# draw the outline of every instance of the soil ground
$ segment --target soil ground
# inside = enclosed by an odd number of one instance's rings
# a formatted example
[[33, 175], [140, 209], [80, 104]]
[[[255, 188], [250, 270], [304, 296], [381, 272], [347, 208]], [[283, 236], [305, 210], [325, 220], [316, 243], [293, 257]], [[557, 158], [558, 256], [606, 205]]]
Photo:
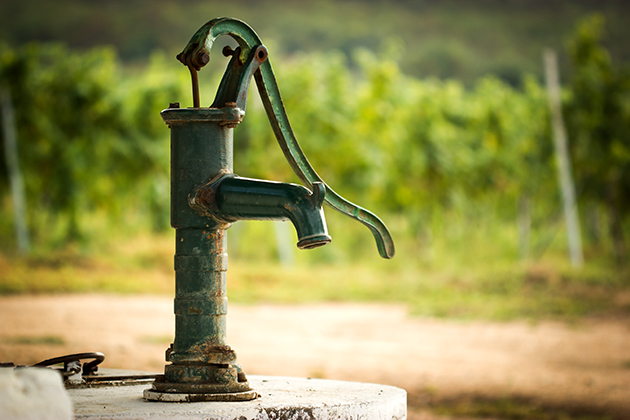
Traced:
[[[435, 407], [473, 401], [526, 401], [528, 405], [551, 410], [560, 409], [578, 418], [586, 413], [606, 414], [615, 419], [630, 419], [630, 319], [586, 319], [573, 324], [546, 321], [537, 323], [517, 322], [459, 321], [409, 317], [403, 305], [339, 304], [230, 306], [228, 317], [228, 342], [237, 352], [239, 362], [248, 374], [312, 377], [382, 383], [402, 387], [409, 392], [409, 419], [449, 419], [451, 415], [436, 415]], [[68, 295], [0, 296], [0, 362], [30, 364], [59, 355], [98, 350], [107, 356], [102, 367], [155, 371], [163, 370], [165, 349], [172, 340], [174, 328], [173, 299], [165, 296]]]

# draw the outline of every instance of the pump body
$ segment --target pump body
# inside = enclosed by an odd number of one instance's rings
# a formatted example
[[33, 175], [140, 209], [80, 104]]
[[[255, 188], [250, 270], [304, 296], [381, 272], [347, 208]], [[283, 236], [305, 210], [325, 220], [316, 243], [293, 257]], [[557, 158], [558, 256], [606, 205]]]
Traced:
[[170, 108], [163, 111], [161, 116], [171, 129], [171, 225], [176, 231], [175, 275], [176, 285], [175, 310], [175, 339], [165, 358], [172, 364], [165, 366], [164, 380], [155, 381], [150, 397], [206, 400], [247, 400], [255, 397], [256, 393], [250, 389], [245, 375], [236, 361], [236, 353], [226, 344], [226, 318], [227, 312], [226, 273], [228, 265], [226, 230], [232, 222], [243, 219], [266, 220], [292, 220], [297, 228], [303, 247], [319, 246], [330, 242], [322, 208], [323, 194], [316, 198], [308, 189], [297, 185], [242, 178], [233, 175], [233, 130], [244, 114], [238, 107], [219, 108]]
[[[343, 199], [325, 184], [306, 160], [289, 125], [267, 56], [267, 51], [251, 28], [239, 20], [220, 18], [207, 23], [193, 37], [186, 48], [177, 58], [191, 70], [194, 108], [181, 108], [174, 103], [160, 114], [171, 130], [171, 225], [176, 231], [175, 273], [176, 291], [174, 306], [176, 320], [174, 342], [166, 353], [167, 364], [164, 371], [144, 394], [147, 400], [184, 402], [201, 401], [242, 401], [254, 399], [258, 394], [250, 388], [245, 374], [237, 362], [236, 354], [226, 342], [226, 318], [227, 312], [226, 273], [228, 265], [226, 229], [237, 220], [291, 220], [298, 234], [298, 249], [310, 249], [330, 243], [322, 206], [324, 202], [365, 224], [373, 233], [382, 256], [389, 258], [394, 254], [393, 242], [385, 226], [375, 215]], [[254, 76], [275, 134], [291, 166], [310, 189], [300, 185], [239, 177], [233, 173], [233, 130], [244, 118], [249, 84]], [[223, 54], [232, 56], [213, 103], [209, 108], [200, 107], [197, 71], [208, 62], [208, 53], [214, 39], [221, 34], [229, 34], [239, 42], [237, 50], [226, 49]]]

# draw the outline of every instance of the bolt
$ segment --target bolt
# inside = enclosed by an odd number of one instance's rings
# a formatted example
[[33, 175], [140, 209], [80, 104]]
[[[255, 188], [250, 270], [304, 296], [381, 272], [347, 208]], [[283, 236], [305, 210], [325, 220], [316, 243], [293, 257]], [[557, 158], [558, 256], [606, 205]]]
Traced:
[[200, 66], [198, 67], [202, 67], [204, 66], [209, 62], [210, 58], [208, 53], [203, 51], [199, 51], [196, 56], [196, 64]]
[[180, 108], [180, 104], [179, 102], [169, 103], [169, 108]]
[[256, 59], [257, 59], [259, 63], [263, 63], [267, 58], [267, 50], [264, 46], [260, 46], [258, 49], [258, 51], [256, 53]]
[[202, 205], [208, 209], [212, 209], [215, 204], [214, 205], [215, 198], [214, 194], [215, 192], [213, 188], [205, 188], [198, 192], [199, 202]]
[[228, 45], [227, 45], [223, 48], [222, 53], [225, 57], [231, 56], [233, 55], [235, 51]]

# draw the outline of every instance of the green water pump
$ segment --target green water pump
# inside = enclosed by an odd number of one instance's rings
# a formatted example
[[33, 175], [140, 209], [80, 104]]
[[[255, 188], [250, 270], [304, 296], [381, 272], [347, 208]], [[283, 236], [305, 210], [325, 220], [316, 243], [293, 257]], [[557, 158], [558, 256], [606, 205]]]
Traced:
[[[237, 362], [235, 353], [226, 342], [227, 295], [226, 290], [227, 253], [226, 229], [237, 220], [290, 220], [296, 228], [299, 249], [315, 248], [330, 242], [322, 207], [323, 202], [366, 225], [374, 235], [380, 255], [385, 258], [393, 258], [394, 246], [389, 230], [376, 215], [342, 198], [326, 185], [309, 163], [298, 143], [288, 121], [268, 56], [268, 51], [252, 28], [243, 22], [232, 18], [216, 18], [205, 24], [195, 33], [186, 47], [176, 58], [190, 69], [193, 91], [193, 108], [182, 108], [174, 102], [160, 114], [171, 130], [171, 225], [176, 231], [176, 251], [175, 255], [176, 293], [174, 308], [176, 318], [174, 342], [166, 353], [166, 364], [164, 371], [144, 394], [146, 400], [181, 402], [206, 401], [244, 401], [256, 398], [258, 394], [250, 388], [245, 374]], [[290, 165], [306, 186], [240, 177], [233, 173], [233, 130], [244, 117], [249, 86], [253, 76], [276, 138]], [[209, 53], [216, 38], [228, 34], [238, 42], [237, 49], [224, 48], [223, 54], [231, 57], [211, 107], [200, 107], [198, 71], [209, 62]]]

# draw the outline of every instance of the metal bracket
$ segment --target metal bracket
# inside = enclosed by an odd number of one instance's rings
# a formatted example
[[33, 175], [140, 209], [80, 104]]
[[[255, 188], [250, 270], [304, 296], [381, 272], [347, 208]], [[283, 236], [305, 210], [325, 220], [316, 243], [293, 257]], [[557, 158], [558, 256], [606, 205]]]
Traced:
[[64, 363], [64, 368], [60, 370], [63, 376], [66, 377], [73, 375], [81, 371], [81, 365], [80, 360], [87, 359], [95, 359], [91, 362], [83, 364], [82, 375], [88, 375], [96, 373], [98, 369], [98, 365], [104, 361], [105, 357], [103, 353], [97, 352], [90, 352], [88, 353], [80, 353], [51, 358], [32, 365], [32, 367], [49, 367], [58, 364]]

